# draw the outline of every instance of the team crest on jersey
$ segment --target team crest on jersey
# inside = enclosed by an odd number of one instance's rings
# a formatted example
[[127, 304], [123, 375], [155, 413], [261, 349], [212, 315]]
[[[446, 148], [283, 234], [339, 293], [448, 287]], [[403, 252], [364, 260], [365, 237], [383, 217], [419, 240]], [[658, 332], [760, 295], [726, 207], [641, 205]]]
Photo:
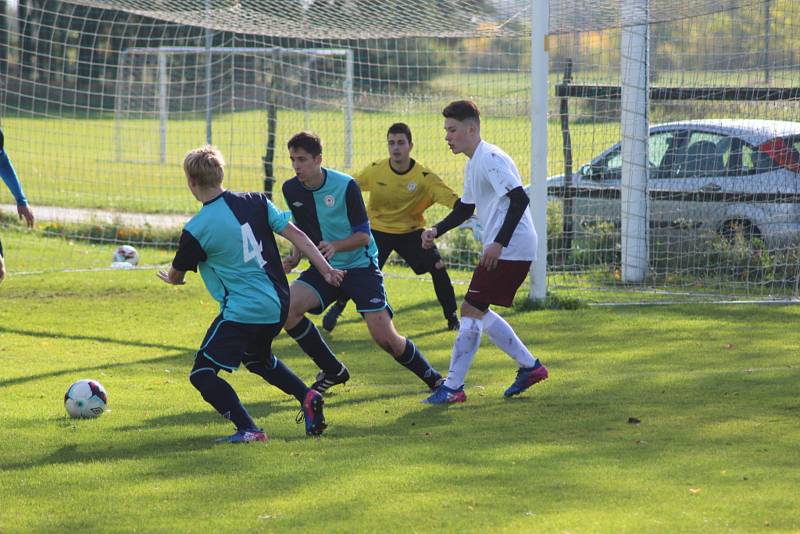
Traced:
[[330, 208], [334, 207], [335, 203], [335, 198], [331, 195], [326, 195], [324, 198], [324, 202], [326, 206]]
[[409, 192], [413, 192], [416, 190], [417, 186], [418, 185], [414, 182], [410, 182], [407, 184], [407, 188]]

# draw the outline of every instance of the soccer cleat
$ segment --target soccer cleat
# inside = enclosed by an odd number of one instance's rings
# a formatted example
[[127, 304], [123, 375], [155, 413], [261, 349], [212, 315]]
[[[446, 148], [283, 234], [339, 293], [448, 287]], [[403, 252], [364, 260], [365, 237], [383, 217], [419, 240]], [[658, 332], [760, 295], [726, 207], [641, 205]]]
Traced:
[[547, 368], [539, 363], [537, 366], [530, 368], [522, 368], [518, 369], [516, 378], [514, 382], [504, 393], [504, 397], [510, 397], [522, 393], [533, 385], [548, 378], [549, 374]]
[[325, 330], [330, 333], [335, 329], [338, 320], [346, 305], [337, 301], [333, 303], [333, 304], [323, 318], [322, 325]]
[[306, 434], [310, 436], [317, 436], [321, 435], [327, 426], [323, 412], [323, 399], [322, 394], [317, 391], [310, 389], [306, 395], [302, 405], [302, 412], [305, 422]]
[[338, 384], [344, 384], [349, 380], [350, 376], [346, 367], [342, 363], [342, 368], [336, 375], [330, 375], [321, 370], [317, 375], [315, 383], [310, 388], [320, 393], [323, 394], [331, 387]]
[[459, 330], [460, 326], [460, 322], [457, 316], [453, 315], [447, 319], [447, 329], [450, 331], [455, 331]]
[[462, 385], [459, 389], [454, 390], [442, 384], [426, 399], [422, 402], [432, 404], [443, 404], [460, 403], [465, 402], [467, 398]]
[[236, 444], [240, 443], [263, 442], [268, 441], [268, 436], [260, 429], [251, 429], [247, 430], [239, 430], [233, 435], [217, 439], [216, 443], [232, 443]]

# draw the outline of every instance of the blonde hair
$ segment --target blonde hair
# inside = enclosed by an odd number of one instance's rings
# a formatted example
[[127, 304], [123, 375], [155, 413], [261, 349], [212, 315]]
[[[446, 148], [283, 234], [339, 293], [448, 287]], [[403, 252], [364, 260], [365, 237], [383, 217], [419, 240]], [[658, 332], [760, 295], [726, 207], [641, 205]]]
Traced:
[[183, 165], [186, 176], [193, 179], [202, 187], [217, 187], [223, 182], [225, 161], [219, 149], [211, 145], [206, 145], [190, 151], [185, 157]]

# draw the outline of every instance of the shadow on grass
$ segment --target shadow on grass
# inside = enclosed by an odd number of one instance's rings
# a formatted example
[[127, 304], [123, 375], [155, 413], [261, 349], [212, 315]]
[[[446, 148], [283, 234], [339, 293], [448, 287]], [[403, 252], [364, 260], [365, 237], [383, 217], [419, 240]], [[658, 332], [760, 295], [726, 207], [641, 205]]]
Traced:
[[152, 343], [127, 339], [117, 339], [109, 337], [71, 334], [55, 334], [52, 332], [28, 330], [8, 328], [0, 325], [0, 333], [6, 333], [37, 338], [74, 340], [79, 341], [93, 341], [103, 343], [119, 344], [127, 347], [132, 346], [146, 348], [156, 348], [164, 350], [187, 350], [185, 346], [168, 345], [160, 343]]
[[0, 388], [5, 388], [40, 380], [62, 376], [86, 375], [96, 371], [107, 371], [113, 369], [122, 369], [149, 364], [162, 364], [166, 363], [177, 365], [185, 362], [194, 355], [194, 351], [187, 353], [161, 356], [126, 362], [110, 363], [105, 363], [94, 366], [67, 368], [10, 379], [0, 380]]

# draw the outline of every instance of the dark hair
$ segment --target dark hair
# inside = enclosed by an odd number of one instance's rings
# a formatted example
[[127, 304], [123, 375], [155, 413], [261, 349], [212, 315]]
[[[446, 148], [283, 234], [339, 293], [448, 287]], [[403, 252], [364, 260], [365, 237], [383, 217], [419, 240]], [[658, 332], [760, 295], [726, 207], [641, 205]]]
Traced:
[[460, 100], [458, 101], [453, 101], [444, 108], [442, 115], [446, 118], [451, 118], [461, 122], [471, 118], [480, 124], [480, 112], [477, 105], [473, 101], [467, 100]]
[[409, 126], [404, 123], [399, 122], [391, 125], [388, 130], [387, 135], [392, 134], [405, 134], [410, 145], [412, 142], [412, 134]]
[[294, 149], [301, 148], [310, 154], [315, 157], [322, 153], [322, 143], [320, 137], [315, 133], [307, 131], [301, 131], [290, 138], [287, 144], [288, 149]]

